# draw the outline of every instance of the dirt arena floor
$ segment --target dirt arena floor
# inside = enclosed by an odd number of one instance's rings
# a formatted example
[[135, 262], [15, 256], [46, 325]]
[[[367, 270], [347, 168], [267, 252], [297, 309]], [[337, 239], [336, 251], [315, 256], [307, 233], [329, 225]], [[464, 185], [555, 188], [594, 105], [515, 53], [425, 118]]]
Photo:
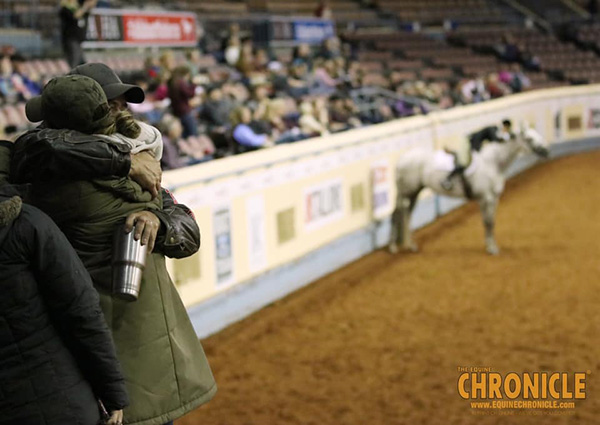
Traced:
[[[478, 206], [471, 204], [452, 213], [415, 234], [422, 252], [392, 256], [380, 250], [338, 271], [216, 335], [203, 341], [220, 389], [212, 402], [178, 421], [177, 425], [339, 425], [446, 424], [600, 424], [600, 151], [568, 157], [540, 165], [509, 182], [499, 207], [497, 234], [502, 253], [496, 258], [485, 255]], [[505, 410], [482, 416], [457, 394], [458, 366], [490, 367], [499, 373], [544, 371], [587, 372], [587, 400], [577, 401], [575, 408], [567, 411], [539, 411], [524, 415]]]

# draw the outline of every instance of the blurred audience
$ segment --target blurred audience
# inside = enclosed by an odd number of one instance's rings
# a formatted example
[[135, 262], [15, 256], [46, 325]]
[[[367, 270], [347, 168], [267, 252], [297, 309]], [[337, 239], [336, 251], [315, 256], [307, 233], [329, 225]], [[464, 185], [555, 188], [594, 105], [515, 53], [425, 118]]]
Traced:
[[183, 137], [194, 136], [198, 136], [198, 121], [196, 117], [196, 111], [195, 107], [199, 105], [199, 99], [196, 92], [196, 88], [190, 80], [191, 72], [187, 66], [179, 66], [174, 69], [168, 82], [168, 95], [171, 101], [171, 109], [174, 115], [179, 118], [183, 127]]
[[[163, 166], [170, 169], [184, 166], [213, 158], [327, 134], [452, 107], [461, 104], [476, 103], [530, 89], [533, 83], [523, 69], [535, 68], [537, 58], [516, 42], [510, 34], [505, 34], [496, 53], [506, 61], [500, 67], [475, 74], [463, 74], [455, 70], [451, 78], [426, 78], [425, 69], [410, 71], [397, 70], [384, 61], [379, 65], [358, 60], [357, 49], [364, 49], [344, 38], [330, 37], [317, 46], [299, 44], [286, 55], [255, 47], [252, 38], [240, 30], [239, 24], [232, 24], [220, 35], [214, 33], [217, 51], [190, 49], [184, 52], [166, 48], [157, 55], [144, 56], [140, 69], [125, 68], [121, 70], [127, 82], [143, 87], [147, 97], [143, 103], [130, 105], [132, 111], [137, 117], [158, 127], [166, 139]], [[50, 70], [40, 66], [36, 61], [26, 60], [13, 49], [3, 48], [0, 53], [0, 136], [8, 138], [32, 125], [25, 118], [23, 102], [39, 93], [45, 82], [54, 75], [66, 72], [68, 64], [53, 65]], [[320, 6], [329, 7], [325, 0]]]
[[268, 147], [273, 146], [274, 143], [272, 138], [267, 133], [257, 133], [250, 125], [252, 118], [251, 110], [246, 106], [237, 106], [232, 112], [230, 119], [232, 130], [232, 137], [234, 141], [238, 146], [238, 152], [244, 152], [257, 149], [263, 147]]

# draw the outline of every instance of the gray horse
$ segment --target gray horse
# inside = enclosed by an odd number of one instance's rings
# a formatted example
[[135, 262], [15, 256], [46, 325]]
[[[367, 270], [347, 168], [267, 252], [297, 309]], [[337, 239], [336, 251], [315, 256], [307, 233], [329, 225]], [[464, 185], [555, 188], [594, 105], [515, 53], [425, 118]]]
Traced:
[[412, 239], [409, 227], [411, 215], [419, 194], [423, 188], [427, 187], [440, 194], [467, 199], [466, 193], [470, 192], [471, 198], [479, 202], [485, 230], [485, 239], [486, 249], [489, 254], [496, 255], [500, 252], [494, 237], [494, 224], [498, 200], [504, 189], [506, 177], [504, 173], [522, 151], [531, 151], [541, 157], [547, 157], [549, 152], [546, 143], [536, 130], [522, 125], [519, 132], [511, 135], [510, 140], [502, 143], [490, 143], [484, 146], [479, 153], [474, 153], [471, 164], [465, 172], [465, 179], [470, 189], [466, 191], [462, 184], [455, 184], [448, 190], [443, 189], [441, 184], [449, 172], [439, 165], [446, 161], [448, 154], [443, 151], [411, 150], [402, 156], [396, 168], [397, 197], [395, 210], [393, 214], [389, 247], [391, 253], [398, 253], [398, 245], [407, 250], [417, 251], [417, 246]]

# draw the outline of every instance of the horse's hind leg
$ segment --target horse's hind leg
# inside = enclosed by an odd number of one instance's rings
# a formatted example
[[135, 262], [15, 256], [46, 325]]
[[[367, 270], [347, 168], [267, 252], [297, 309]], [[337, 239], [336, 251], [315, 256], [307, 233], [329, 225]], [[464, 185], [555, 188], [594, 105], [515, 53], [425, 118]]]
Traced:
[[395, 254], [398, 252], [398, 243], [401, 238], [401, 231], [400, 227], [403, 220], [402, 217], [402, 210], [398, 204], [392, 214], [391, 221], [391, 228], [389, 244], [388, 249], [390, 253]]
[[414, 209], [420, 190], [418, 190], [408, 198], [404, 198], [402, 204], [402, 238], [402, 246], [403, 248], [413, 252], [418, 252], [418, 247], [412, 238], [412, 233], [410, 229], [410, 224], [412, 213]]
[[486, 251], [492, 255], [499, 255], [499, 249], [494, 236], [495, 216], [497, 207], [498, 199], [497, 197], [491, 197], [489, 198], [485, 198], [480, 201], [480, 206], [485, 232], [485, 237]]

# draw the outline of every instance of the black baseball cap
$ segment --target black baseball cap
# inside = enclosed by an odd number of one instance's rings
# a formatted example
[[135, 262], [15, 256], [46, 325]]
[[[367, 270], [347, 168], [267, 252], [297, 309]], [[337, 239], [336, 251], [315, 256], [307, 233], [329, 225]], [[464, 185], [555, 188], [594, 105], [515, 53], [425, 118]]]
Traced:
[[94, 79], [81, 75], [68, 75], [54, 78], [45, 85], [41, 95], [31, 99], [26, 104], [26, 116], [33, 122], [32, 116], [38, 121], [44, 120], [50, 128], [77, 130], [84, 133], [92, 134], [110, 125], [115, 120], [111, 117], [110, 110], [106, 96], [100, 85]]
[[127, 102], [132, 103], [142, 103], [145, 98], [144, 92], [139, 86], [123, 83], [116, 73], [109, 67], [102, 63], [86, 63], [73, 68], [67, 75], [83, 75], [93, 79], [98, 82], [104, 91], [108, 100], [112, 100], [124, 94]]
[[[142, 103], [145, 98], [144, 91], [138, 86], [123, 83], [115, 72], [109, 67], [102, 63], [87, 63], [76, 67], [70, 71], [67, 75], [80, 75], [88, 77], [96, 81], [101, 87], [105, 94], [107, 99], [112, 100], [124, 94], [127, 102], [134, 103]], [[41, 109], [41, 105], [40, 101], [31, 102], [36, 98], [34, 98], [27, 102], [26, 115], [31, 122], [38, 122], [44, 120]]]

